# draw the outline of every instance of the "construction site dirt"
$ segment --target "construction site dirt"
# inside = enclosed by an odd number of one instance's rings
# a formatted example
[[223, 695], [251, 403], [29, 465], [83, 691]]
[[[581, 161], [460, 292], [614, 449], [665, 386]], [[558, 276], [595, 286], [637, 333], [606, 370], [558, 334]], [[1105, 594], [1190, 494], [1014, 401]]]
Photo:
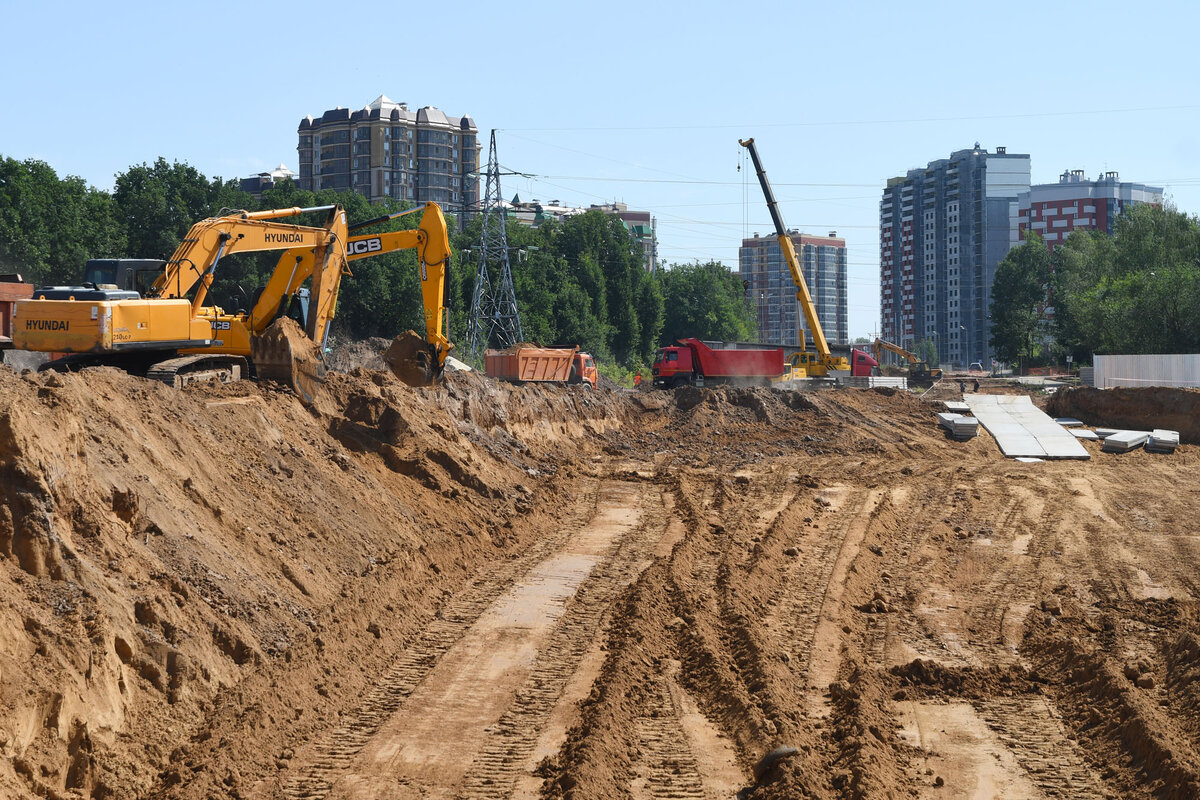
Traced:
[[1200, 450], [1186, 444], [1171, 455], [1105, 453], [1087, 441], [1092, 460], [1021, 464], [1003, 458], [988, 435], [956, 443], [939, 430], [932, 403], [893, 389], [798, 392], [743, 388], [618, 391], [508, 384], [450, 371], [436, 388], [411, 388], [385, 369], [331, 372], [309, 406], [279, 385], [246, 382], [175, 389], [106, 368], [62, 375], [0, 369], [0, 797], [114, 800], [472, 798], [1187, 798], [1200, 796], [1200, 534]]

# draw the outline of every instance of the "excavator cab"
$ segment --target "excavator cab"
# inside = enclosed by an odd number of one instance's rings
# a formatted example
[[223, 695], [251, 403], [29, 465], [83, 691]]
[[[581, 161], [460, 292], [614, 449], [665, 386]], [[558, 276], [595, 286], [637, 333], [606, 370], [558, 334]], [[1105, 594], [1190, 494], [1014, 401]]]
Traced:
[[85, 265], [83, 282], [101, 288], [115, 287], [120, 290], [137, 292], [138, 296], [143, 296], [165, 270], [166, 261], [155, 259], [89, 259]]

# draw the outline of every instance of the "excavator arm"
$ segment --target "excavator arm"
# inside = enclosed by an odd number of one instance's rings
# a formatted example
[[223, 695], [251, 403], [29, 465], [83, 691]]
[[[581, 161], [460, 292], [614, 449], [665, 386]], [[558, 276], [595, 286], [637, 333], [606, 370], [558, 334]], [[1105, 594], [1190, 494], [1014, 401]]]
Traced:
[[[445, 335], [446, 310], [445, 301], [451, 251], [444, 214], [436, 203], [428, 202], [422, 207], [386, 215], [351, 226], [350, 231], [359, 230], [414, 213], [423, 212], [418, 229], [344, 237], [346, 261], [351, 262], [401, 250], [414, 249], [417, 253], [424, 313], [425, 339], [430, 348], [431, 370], [439, 374], [453, 345]], [[276, 317], [285, 298], [295, 293], [310, 274], [314, 276], [313, 295], [317, 302], [316, 314], [310, 314], [309, 336], [319, 343], [324, 339], [323, 327], [332, 319], [334, 307], [321, 305], [321, 287], [334, 286], [331, 298], [337, 300], [336, 282], [342, 273], [335, 275], [331, 269], [313, 271], [320, 253], [309, 247], [296, 247], [283, 254], [267, 286], [258, 299], [251, 314], [252, 328], [257, 333], [265, 329]]]
[[[220, 260], [231, 253], [291, 249], [328, 249], [336, 235], [332, 227], [340, 206], [328, 205], [308, 208], [296, 207], [255, 212], [241, 211], [204, 220], [193, 225], [168, 262], [163, 272], [146, 293], [147, 297], [170, 298], [185, 297], [199, 284], [193, 299], [193, 309], [196, 313], [203, 305]], [[307, 227], [278, 222], [274, 220], [317, 211], [330, 211], [325, 228]], [[344, 213], [342, 213], [342, 224], [344, 233]]]
[[882, 363], [882, 355], [883, 351], [890, 352], [906, 360], [911, 364], [917, 364], [919, 359], [915, 354], [893, 343], [878, 338], [873, 342], [873, 347], [876, 360]]

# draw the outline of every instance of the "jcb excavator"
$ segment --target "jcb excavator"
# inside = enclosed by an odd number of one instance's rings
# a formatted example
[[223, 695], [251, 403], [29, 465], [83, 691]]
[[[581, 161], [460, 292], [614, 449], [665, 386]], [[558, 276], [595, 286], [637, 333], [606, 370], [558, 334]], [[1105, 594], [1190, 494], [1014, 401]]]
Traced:
[[943, 371], [939, 368], [931, 368], [925, 361], [915, 354], [891, 342], [876, 338], [873, 344], [874, 357], [881, 365], [884, 351], [890, 352], [904, 359], [909, 363], [908, 372], [908, 377], [911, 382], [919, 384], [932, 383], [942, 379]]
[[[19, 349], [68, 354], [46, 366], [62, 370], [95, 365], [112, 365], [178, 386], [199, 379], [234, 380], [251, 374], [290, 383], [305, 400], [310, 400], [323, 371], [319, 355], [334, 314], [342, 276], [349, 274], [348, 261], [410, 247], [418, 249], [425, 313], [430, 380], [439, 373], [451, 346], [442, 333], [445, 273], [450, 253], [444, 216], [436, 204], [428, 203], [419, 230], [350, 237], [344, 210], [336, 205], [226, 214], [196, 223], [144, 295], [109, 284], [91, 283], [75, 287], [46, 287], [36, 290], [33, 299], [18, 303], [14, 313], [14, 346]], [[203, 306], [221, 258], [236, 252], [285, 250], [251, 310], [228, 313], [216, 306]], [[300, 343], [274, 321], [285, 314], [300, 317], [315, 357], [306, 358], [295, 351]], [[328, 212], [323, 228], [292, 225], [275, 220], [321, 210]], [[357, 230], [422, 208], [376, 219], [354, 226]], [[145, 262], [131, 262], [141, 268], [128, 270], [133, 279], [146, 272]], [[300, 288], [311, 276], [311, 291]]]
[[[791, 238], [788, 234], [757, 152], [753, 137], [746, 140], [739, 139], [739, 144], [748, 149], [774, 225], [779, 244], [797, 290], [796, 297], [804, 313], [808, 329], [812, 336], [816, 354], [807, 352], [803, 331], [799, 332], [802, 351], [793, 355], [789, 361], [792, 371], [792, 377], [828, 377], [851, 374], [852, 364], [848, 358], [832, 355], [826, 339]], [[857, 351], [852, 354], [858, 364], [859, 356], [870, 357]]]

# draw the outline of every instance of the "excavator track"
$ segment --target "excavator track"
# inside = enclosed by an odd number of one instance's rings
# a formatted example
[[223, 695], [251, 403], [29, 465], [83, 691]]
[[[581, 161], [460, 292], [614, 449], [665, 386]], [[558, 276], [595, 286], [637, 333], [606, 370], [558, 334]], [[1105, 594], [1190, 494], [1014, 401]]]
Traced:
[[192, 383], [212, 381], [226, 383], [243, 379], [249, 376], [249, 366], [245, 358], [239, 356], [198, 354], [178, 357], [158, 362], [150, 366], [146, 373], [147, 378], [178, 388], [182, 388]]

